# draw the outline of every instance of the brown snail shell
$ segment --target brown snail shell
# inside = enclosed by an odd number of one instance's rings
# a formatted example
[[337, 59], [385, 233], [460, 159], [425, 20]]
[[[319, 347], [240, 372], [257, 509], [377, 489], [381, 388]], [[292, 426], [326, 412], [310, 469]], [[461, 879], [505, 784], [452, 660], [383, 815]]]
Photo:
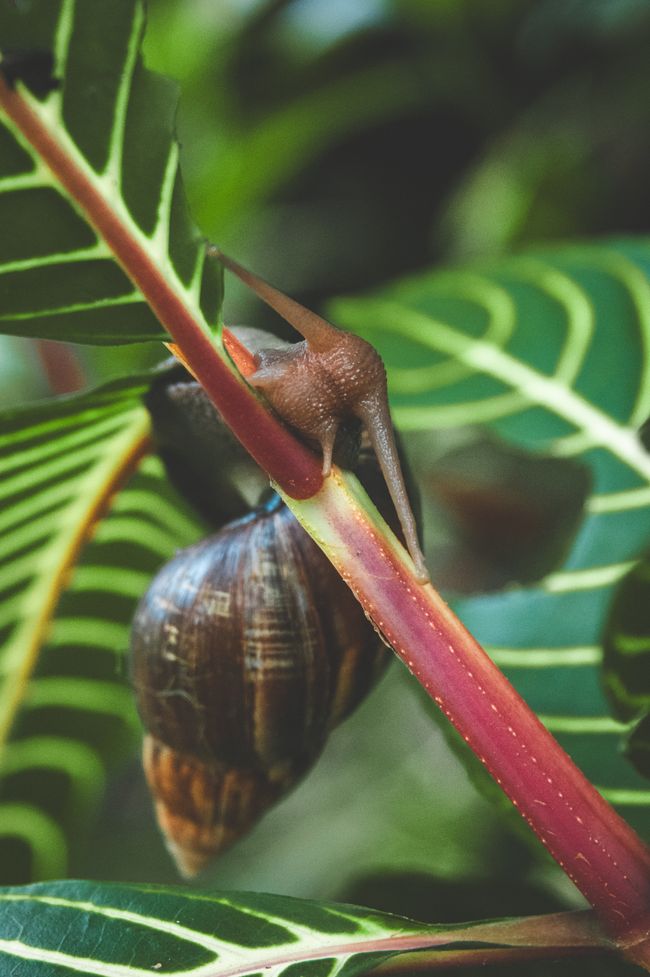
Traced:
[[182, 875], [195, 875], [211, 857], [248, 831], [267, 809], [296, 783], [318, 756], [331, 729], [359, 703], [385, 665], [389, 655], [349, 589], [283, 503], [277, 497], [203, 541], [178, 553], [158, 574], [137, 608], [132, 635], [132, 674], [140, 715], [148, 732], [144, 744], [144, 765], [163, 835]]

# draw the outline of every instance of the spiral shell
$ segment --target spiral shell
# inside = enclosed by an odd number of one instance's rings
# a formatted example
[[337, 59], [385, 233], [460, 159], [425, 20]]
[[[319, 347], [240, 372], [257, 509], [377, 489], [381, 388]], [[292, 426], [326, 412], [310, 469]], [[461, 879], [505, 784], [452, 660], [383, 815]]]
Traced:
[[212, 857], [250, 829], [264, 812], [295, 784], [317, 758], [331, 729], [359, 703], [387, 662], [387, 652], [350, 591], [278, 497], [200, 543], [178, 553], [160, 572], [138, 606], [132, 632], [132, 676], [140, 714], [147, 733], [144, 743], [144, 765], [163, 835], [181, 873], [194, 876]]

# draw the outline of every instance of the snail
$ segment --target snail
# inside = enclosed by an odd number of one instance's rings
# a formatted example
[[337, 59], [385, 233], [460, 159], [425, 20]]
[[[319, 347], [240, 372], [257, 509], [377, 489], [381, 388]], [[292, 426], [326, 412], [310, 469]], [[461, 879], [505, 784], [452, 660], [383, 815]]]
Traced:
[[418, 539], [416, 525], [407, 494], [392, 426], [388, 401], [386, 372], [382, 359], [372, 345], [358, 336], [339, 329], [244, 268], [214, 246], [207, 250], [287, 321], [304, 337], [303, 341], [279, 348], [259, 349], [255, 356], [256, 370], [247, 380], [252, 386], [260, 388], [278, 415], [295, 430], [320, 444], [323, 456], [323, 477], [330, 475], [334, 443], [340, 424], [351, 417], [358, 419], [368, 433], [400, 521], [407, 547], [415, 565], [417, 580], [427, 584], [429, 577]]
[[[182, 876], [195, 876], [212, 858], [250, 830], [263, 814], [297, 783], [316, 760], [331, 730], [357, 706], [386, 666], [389, 653], [345, 583], [274, 492], [242, 517], [246, 498], [223, 490], [229, 463], [206, 469], [205, 454], [189, 441], [187, 422], [204, 424], [208, 440], [213, 444], [221, 422], [200, 387], [183, 379], [175, 371], [154, 384], [148, 400], [161, 453], [177, 483], [180, 467], [186, 489], [199, 467], [216, 501], [209, 508], [204, 490], [197, 503], [215, 526], [237, 515], [207, 539], [177, 553], [157, 575], [136, 610], [131, 638], [131, 676], [144, 729], [143, 762], [162, 834]], [[390, 522], [398, 522], [374, 459], [352, 430], [342, 451]], [[227, 431], [219, 436], [220, 458], [236, 457], [239, 450]], [[219, 508], [220, 497], [226, 498], [224, 511]]]
[[216, 535], [177, 554], [157, 576], [136, 613], [132, 644], [132, 670], [140, 714], [147, 731], [143, 749], [144, 767], [167, 846], [184, 876], [195, 875], [211, 858], [249, 830], [262, 814], [297, 782], [318, 756], [331, 729], [360, 701], [386, 663], [386, 651], [348, 588], [277, 496], [251, 514], [228, 525]]

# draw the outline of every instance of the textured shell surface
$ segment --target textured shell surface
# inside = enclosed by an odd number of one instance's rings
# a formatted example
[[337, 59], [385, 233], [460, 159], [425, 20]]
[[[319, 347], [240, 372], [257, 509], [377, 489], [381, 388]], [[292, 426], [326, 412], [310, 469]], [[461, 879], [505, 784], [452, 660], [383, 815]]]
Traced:
[[313, 752], [326, 726], [330, 682], [328, 661], [319, 638], [317, 613], [304, 592], [304, 557], [291, 532], [286, 531], [284, 514], [280, 508], [236, 522], [204, 541], [180, 552], [160, 571], [140, 605], [135, 618], [132, 657], [133, 678], [143, 722], [163, 742], [209, 760], [264, 766], [285, 760], [301, 743], [306, 752]]
[[318, 756], [330, 731], [364, 696], [388, 660], [388, 654], [348, 587], [278, 497], [200, 543], [179, 552], [158, 574], [137, 608], [132, 632], [131, 669], [139, 712], [147, 732], [144, 754], [145, 770], [156, 801], [159, 824], [181, 869], [191, 875], [209, 855], [249, 829], [267, 807], [298, 780]]
[[[245, 511], [250, 495], [241, 492], [241, 447], [224, 428], [203, 390], [188, 377], [170, 369], [153, 385], [147, 400], [157, 444], [173, 484], [220, 532], [180, 552], [159, 572], [137, 608], [132, 631], [131, 675], [145, 731], [143, 761], [161, 830], [182, 874], [193, 875], [216, 853], [247, 831], [313, 765], [331, 730], [361, 701], [391, 657], [346, 584], [277, 496], [237, 521], [222, 524]], [[385, 369], [376, 351], [360, 337], [341, 332], [221, 256], [278, 311], [290, 307], [306, 342], [268, 347], [264, 334], [249, 343], [258, 367], [248, 382], [263, 389], [279, 416], [323, 453], [323, 475], [328, 474], [332, 460], [354, 470], [387, 520], [406, 541], [416, 559], [421, 555], [388, 410]]]

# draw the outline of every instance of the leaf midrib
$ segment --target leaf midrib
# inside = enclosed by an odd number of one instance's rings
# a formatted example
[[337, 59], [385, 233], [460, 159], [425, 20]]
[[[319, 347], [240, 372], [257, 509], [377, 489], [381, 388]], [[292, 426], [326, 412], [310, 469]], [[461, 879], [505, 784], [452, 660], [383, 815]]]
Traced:
[[[215, 899], [215, 913], [220, 904], [230, 906], [258, 921], [267, 921], [279, 925], [299, 940], [273, 946], [248, 946], [224, 940], [174, 921], [90, 901], [27, 893], [5, 892], [0, 895], [2, 902], [31, 900], [39, 904], [70, 908], [158, 931], [203, 948], [217, 957], [213, 962], [177, 972], [212, 977], [241, 977], [260, 967], [266, 971], [301, 961], [333, 957], [347, 959], [353, 956], [377, 953], [387, 955], [422, 948], [448, 945], [468, 940], [481, 944], [530, 945], [531, 932], [538, 942], [541, 935], [554, 940], [554, 945], [571, 946], [597, 946], [601, 940], [590, 913], [564, 913], [543, 917], [441, 926], [415, 923], [393, 917], [394, 928], [383, 925], [381, 920], [360, 918], [336, 912], [332, 906], [332, 915], [354, 920], [360, 931], [355, 935], [324, 932], [269, 912], [258, 913], [227, 899]], [[75, 969], [90, 967], [83, 972], [120, 977], [126, 974], [143, 975], [150, 971], [71, 955], [61, 951], [33, 947], [12, 940], [17, 955], [65, 964]], [[541, 934], [535, 928], [535, 924], [543, 926]]]
[[[189, 289], [182, 284], [171, 262], [166, 245], [169, 215], [163, 215], [151, 236], [144, 234], [132, 218], [120, 194], [116, 193], [114, 181], [121, 168], [121, 161], [112, 156], [104, 172], [98, 173], [91, 167], [69, 135], [61, 117], [59, 93], [55, 92], [42, 104], [22, 86], [19, 98], [49, 141], [70, 161], [102, 200], [108, 200], [124, 234], [128, 236], [147, 257], [154, 255], [159, 273], [164, 273], [166, 284], [206, 336], [211, 337], [210, 328], [204, 317], [199, 305], [199, 290], [205, 253], [201, 251]], [[57, 188], [94, 228], [98, 235], [98, 247], [108, 245], [113, 256], [124, 268], [127, 275], [133, 280], [132, 268], [120, 260], [116, 250], [106, 239], [106, 234], [97, 227], [96, 216], [88, 212], [57, 173], [54, 178], [48, 173], [48, 183], [52, 181]], [[23, 131], [26, 147], [32, 157], [43, 162], [38, 149], [29, 143]], [[151, 297], [137, 280], [135, 284], [141, 298], [145, 297], [151, 305]], [[3, 96], [3, 84], [0, 78], [0, 104]], [[175, 161], [178, 155], [170, 151]], [[116, 121], [114, 132], [120, 127]]]

